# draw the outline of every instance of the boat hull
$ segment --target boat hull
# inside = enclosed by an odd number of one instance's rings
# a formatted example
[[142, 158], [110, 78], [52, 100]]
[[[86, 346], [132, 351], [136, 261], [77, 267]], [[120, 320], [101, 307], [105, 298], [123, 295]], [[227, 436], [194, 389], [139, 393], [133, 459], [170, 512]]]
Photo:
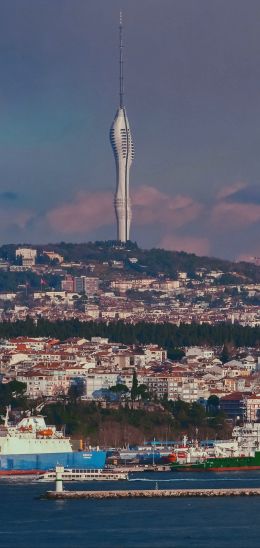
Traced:
[[174, 464], [171, 466], [171, 470], [176, 471], [180, 471], [184, 472], [188, 471], [217, 472], [247, 471], [254, 470], [260, 470], [260, 452], [256, 451], [254, 456], [225, 457], [218, 457], [206, 459], [204, 462], [199, 462], [192, 464]]
[[50, 469], [55, 468], [57, 464], [66, 467], [64, 468], [99, 469], [103, 469], [105, 464], [106, 455], [106, 451], [84, 451], [80, 452], [49, 453], [39, 454], [6, 455], [0, 455], [0, 476], [23, 475], [38, 474]]
[[212, 467], [208, 468], [200, 467], [194, 467], [190, 466], [190, 467], [181, 466], [178, 468], [176, 467], [172, 469], [172, 471], [181, 472], [222, 472], [243, 471], [249, 471], [260, 470], [260, 465], [255, 465], [257, 466], [240, 466], [228, 467], [230, 466], [224, 467]]

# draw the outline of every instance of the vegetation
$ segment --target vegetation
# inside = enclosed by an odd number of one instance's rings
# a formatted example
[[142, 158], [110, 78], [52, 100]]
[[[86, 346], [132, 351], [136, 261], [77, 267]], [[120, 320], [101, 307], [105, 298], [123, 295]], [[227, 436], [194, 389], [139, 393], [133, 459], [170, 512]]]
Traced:
[[[192, 277], [196, 277], [196, 271], [199, 269], [214, 270], [221, 270], [224, 274], [223, 280], [226, 283], [236, 283], [246, 279], [259, 283], [260, 281], [260, 268], [254, 264], [243, 262], [237, 263], [210, 257], [199, 257], [194, 254], [159, 249], [143, 250], [138, 247], [136, 243], [129, 242], [125, 245], [120, 245], [115, 241], [109, 241], [105, 242], [97, 241], [77, 244], [63, 242], [55, 244], [48, 244], [44, 246], [34, 246], [38, 249], [39, 255], [39, 262], [46, 262], [42, 255], [42, 250], [49, 250], [54, 251], [62, 255], [66, 261], [81, 262], [98, 261], [98, 262], [118, 260], [123, 261], [126, 267], [134, 272], [145, 272], [149, 275], [155, 276], [161, 273], [172, 278], [176, 278], [178, 271], [185, 271]], [[10, 243], [10, 245], [4, 245], [0, 247], [0, 258], [10, 260], [15, 263], [15, 249], [18, 247]], [[139, 261], [136, 263], [132, 263], [128, 260], [134, 257]]]
[[224, 364], [231, 360], [233, 356], [234, 352], [234, 348], [233, 347], [232, 342], [228, 342], [226, 341], [223, 346], [223, 347], [222, 351], [220, 355], [220, 359]]
[[225, 416], [216, 409], [208, 411], [201, 405], [195, 402], [189, 404], [180, 400], [174, 401], [164, 401], [151, 407], [143, 405], [138, 409], [132, 409], [131, 402], [123, 407], [119, 405], [117, 409], [110, 406], [104, 409], [97, 403], [87, 403], [79, 402], [75, 404], [70, 403], [66, 404], [59, 403], [46, 406], [43, 411], [47, 418], [47, 423], [54, 423], [61, 427], [66, 425], [66, 433], [74, 438], [81, 437], [93, 444], [121, 446], [130, 443], [141, 443], [145, 440], [152, 440], [154, 437], [159, 440], [180, 439], [185, 433], [192, 438], [197, 437], [201, 439], [208, 437], [226, 437], [230, 434], [229, 427], [225, 421]]
[[[48, 424], [54, 424], [58, 427], [66, 426], [66, 434], [74, 438], [81, 438], [86, 439], [88, 443], [106, 445], [123, 445], [129, 443], [143, 443], [144, 439], [151, 441], [154, 437], [159, 440], [179, 439], [186, 433], [190, 437], [224, 437], [229, 435], [228, 426], [225, 421], [225, 415], [219, 411], [219, 399], [215, 396], [210, 396], [206, 408], [197, 402], [189, 403], [180, 400], [170, 401], [165, 398], [159, 402], [147, 402], [149, 396], [146, 385], [138, 385], [137, 380], [134, 376], [130, 399], [114, 404], [107, 404], [106, 408], [102, 407], [100, 402], [85, 403], [81, 400], [79, 392], [72, 386], [67, 396], [62, 397], [56, 403], [46, 404], [42, 411]], [[26, 385], [17, 381], [12, 381], [7, 384], [0, 384], [0, 412], [3, 418], [7, 406], [11, 405], [13, 412], [18, 415], [25, 410], [36, 414], [36, 407], [41, 402], [33, 400], [29, 401], [25, 396]], [[126, 386], [119, 384], [109, 390], [120, 396], [129, 392]], [[135, 397], [140, 402], [134, 403]]]
[[[41, 276], [29, 270], [24, 272], [2, 271], [0, 269], [0, 292], [15, 292], [20, 289], [27, 287], [28, 293], [31, 290], [41, 290]], [[60, 276], [55, 275], [51, 274], [45, 274], [44, 277], [45, 284], [45, 288], [60, 289]]]
[[[77, 319], [53, 322], [41, 318], [35, 323], [30, 317], [23, 321], [10, 322], [6, 321], [0, 323], [0, 337], [4, 338], [24, 336], [39, 337], [53, 337], [62, 341], [71, 337], [84, 337], [88, 339], [94, 336], [108, 337], [112, 342], [120, 342], [126, 344], [157, 344], [170, 351], [172, 358], [177, 347], [182, 347], [194, 345], [203, 345], [222, 346], [226, 343], [231, 343], [236, 347], [257, 347], [260, 343], [260, 327], [244, 327], [238, 324], [222, 323], [216, 325], [204, 324], [183, 324], [179, 326], [168, 323], [158, 324], [142, 322], [135, 324], [128, 324], [121, 321], [113, 323], [81, 322]], [[177, 358], [183, 354], [176, 354]]]
[[0, 384], [0, 412], [4, 415], [6, 411], [6, 407], [10, 405], [14, 409], [19, 409], [19, 410], [28, 408], [28, 401], [25, 395], [26, 388], [26, 384], [20, 382], [15, 380], [14, 380], [9, 383], [5, 384]]

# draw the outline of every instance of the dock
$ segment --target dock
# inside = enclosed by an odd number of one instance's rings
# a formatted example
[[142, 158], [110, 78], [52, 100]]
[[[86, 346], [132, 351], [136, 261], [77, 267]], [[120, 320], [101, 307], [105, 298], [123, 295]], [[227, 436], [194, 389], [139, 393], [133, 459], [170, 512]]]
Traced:
[[148, 490], [121, 490], [99, 491], [67, 491], [65, 490], [60, 492], [54, 491], [48, 491], [40, 497], [41, 499], [54, 500], [66, 500], [93, 499], [97, 500], [106, 499], [145, 498], [169, 498], [212, 497], [249, 497], [260, 496], [260, 488], [226, 488], [224, 489], [189, 489], [167, 490], [160, 489]]

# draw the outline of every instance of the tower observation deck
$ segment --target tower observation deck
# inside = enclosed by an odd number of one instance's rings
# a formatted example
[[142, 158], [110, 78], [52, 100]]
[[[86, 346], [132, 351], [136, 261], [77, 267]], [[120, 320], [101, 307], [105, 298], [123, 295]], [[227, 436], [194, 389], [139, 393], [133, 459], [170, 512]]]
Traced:
[[110, 140], [115, 158], [116, 170], [116, 190], [114, 199], [114, 203], [117, 223], [117, 239], [123, 243], [129, 240], [132, 214], [131, 209], [131, 204], [129, 192], [129, 176], [130, 168], [134, 155], [134, 148], [130, 128], [124, 103], [124, 85], [123, 62], [123, 33], [122, 16], [120, 13], [119, 36], [119, 106], [110, 130]]

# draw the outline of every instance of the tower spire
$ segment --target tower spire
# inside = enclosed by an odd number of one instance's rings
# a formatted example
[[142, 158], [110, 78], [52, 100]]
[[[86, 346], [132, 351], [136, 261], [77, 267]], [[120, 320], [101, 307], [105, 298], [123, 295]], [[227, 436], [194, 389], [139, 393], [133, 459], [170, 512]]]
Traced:
[[123, 22], [122, 11], [120, 11], [119, 33], [119, 55], [120, 75], [119, 79], [120, 87], [119, 91], [120, 101], [120, 108], [123, 108], [124, 104], [123, 96], [124, 94], [124, 85], [123, 64]]

